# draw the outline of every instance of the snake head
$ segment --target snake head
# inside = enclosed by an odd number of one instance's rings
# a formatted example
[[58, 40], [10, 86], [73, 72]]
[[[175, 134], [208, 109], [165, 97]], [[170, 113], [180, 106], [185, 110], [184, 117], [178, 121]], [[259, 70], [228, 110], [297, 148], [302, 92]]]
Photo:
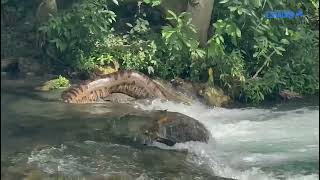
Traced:
[[172, 146], [176, 144], [176, 142], [166, 138], [161, 137], [161, 135], [157, 132], [153, 132], [146, 130], [145, 129], [144, 136], [145, 136], [144, 141], [144, 145], [146, 145], [150, 144], [155, 141], [166, 145], [168, 146]]
[[168, 146], [172, 146], [176, 144], [177, 143], [173, 141], [165, 138], [157, 137], [155, 140], [160, 143], [166, 144]]

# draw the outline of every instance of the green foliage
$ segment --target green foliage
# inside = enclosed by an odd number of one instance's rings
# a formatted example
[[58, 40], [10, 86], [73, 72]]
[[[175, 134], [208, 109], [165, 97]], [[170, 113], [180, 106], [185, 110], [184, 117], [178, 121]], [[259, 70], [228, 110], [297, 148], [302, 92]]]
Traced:
[[101, 55], [105, 55], [109, 57], [110, 61], [113, 60], [119, 62], [124, 69], [138, 70], [139, 71], [150, 74], [154, 73], [154, 69], [157, 65], [155, 54], [157, 50], [157, 46], [152, 38], [141, 38], [143, 37], [147, 37], [151, 34], [148, 22], [140, 18], [138, 18], [135, 23], [135, 25], [127, 24], [131, 29], [128, 33], [124, 35], [110, 34], [104, 38], [104, 41], [98, 45], [94, 54], [97, 57]]
[[60, 75], [58, 75], [60, 76], [56, 79], [51, 80], [50, 83], [51, 85], [49, 89], [51, 90], [56, 89], [69, 87], [70, 85], [70, 83], [68, 79]]
[[304, 94], [313, 94], [319, 91], [319, 38], [319, 34], [309, 29], [302, 24], [298, 26], [297, 36], [292, 42], [285, 56], [290, 57], [285, 62], [279, 62], [282, 68], [282, 77], [285, 84], [282, 85], [281, 89], [287, 89], [295, 91]]
[[26, 2], [21, 2], [18, 0], [1, 0], [1, 24], [7, 25], [13, 25], [18, 22], [18, 20], [22, 18], [25, 13], [26, 9]]
[[161, 0], [143, 0], [144, 3], [149, 4], [153, 7], [158, 6], [161, 4]]
[[[310, 21], [316, 14], [314, 9], [316, 2], [306, 3], [289, 4], [285, 1], [265, 1], [265, 2], [257, 0], [251, 1], [221, 0], [214, 11], [219, 19], [213, 24], [214, 28], [214, 34], [208, 42], [208, 58], [206, 64], [203, 68], [205, 69], [211, 66], [215, 66], [216, 72], [221, 75], [217, 80], [227, 89], [231, 90], [238, 89], [242, 92], [238, 95], [243, 97], [248, 102], [257, 103], [263, 101], [265, 97], [272, 96], [282, 90], [289, 89], [302, 94], [310, 94], [318, 92], [319, 81], [317, 69], [319, 51], [315, 50], [318, 45], [318, 30], [310, 30], [311, 25]], [[289, 9], [294, 11], [298, 9], [302, 8], [307, 15], [300, 19], [297, 18], [293, 20], [283, 19], [273, 19], [271, 20], [264, 18], [263, 13], [268, 10], [279, 9]], [[312, 69], [312, 71], [306, 71], [306, 69]], [[312, 16], [310, 12], [314, 12]]]
[[191, 23], [191, 20], [185, 12], [182, 13], [178, 16], [173, 12], [169, 10], [168, 12], [170, 15], [166, 20], [171, 20], [175, 27], [167, 26], [163, 27], [162, 33], [162, 37], [165, 44], [164, 47], [166, 51], [166, 56], [168, 56], [163, 60], [163, 64], [167, 67], [170, 69], [163, 69], [162, 76], [167, 77], [176, 77], [174, 76], [187, 77], [192, 76], [191, 67], [192, 69], [192, 63], [197, 60], [205, 57], [205, 51], [199, 48], [199, 43], [196, 39], [196, 31], [194, 27]]
[[116, 15], [110, 10], [108, 8], [106, 0], [98, 0], [94, 1], [86, 1], [80, 4], [76, 4], [71, 10], [56, 17], [52, 17], [47, 24], [39, 28], [40, 31], [46, 35], [46, 42], [43, 42], [48, 46], [52, 46], [54, 47], [59, 58], [64, 60], [65, 64], [73, 67], [79, 70], [87, 70], [92, 68], [91, 60], [89, 58], [96, 47], [98, 43], [102, 42], [104, 37], [112, 31], [111, 25], [115, 20]]
[[[127, 32], [114, 32], [113, 23], [117, 20], [114, 12], [108, 8], [109, 3], [120, 4], [115, 0], [111, 1], [105, 0], [96, 0], [94, 1], [85, 1], [77, 5], [70, 10], [56, 17], [51, 18], [49, 22], [39, 29], [46, 35], [45, 45], [54, 47], [56, 55], [68, 66], [81, 71], [90, 71], [98, 66], [104, 66], [116, 61], [120, 64], [122, 69], [131, 69], [168, 79], [176, 77], [186, 78], [195, 81], [208, 81], [220, 86], [235, 98], [249, 102], [258, 103], [269, 97], [276, 95], [281, 91], [288, 89], [303, 94], [312, 94], [319, 91], [319, 54], [318, 47], [319, 39], [318, 35], [319, 29], [315, 28], [314, 24], [318, 23], [318, 0], [313, 0], [309, 2], [289, 3], [285, 0], [275, 1], [248, 0], [243, 1], [233, 0], [221, 0], [215, 3], [213, 14], [212, 35], [209, 39], [206, 47], [200, 47], [196, 37], [196, 31], [191, 22], [190, 16], [185, 12], [179, 14], [169, 11], [166, 20], [171, 23], [162, 27], [161, 33], [154, 32], [146, 19], [146, 15], [140, 12], [141, 4], [152, 6], [157, 6], [162, 2], [158, 0], [144, 0], [138, 2], [138, 9], [135, 16], [135, 21], [123, 22], [131, 29]], [[263, 15], [267, 10], [288, 9], [294, 10], [303, 9], [305, 16], [291, 20], [287, 19], [266, 19]]]

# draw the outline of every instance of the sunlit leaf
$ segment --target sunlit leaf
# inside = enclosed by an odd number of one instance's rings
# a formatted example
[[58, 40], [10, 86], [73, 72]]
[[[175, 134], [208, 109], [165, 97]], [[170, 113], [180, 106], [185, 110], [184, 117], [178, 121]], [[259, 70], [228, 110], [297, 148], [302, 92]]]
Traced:
[[119, 5], [118, 1], [116, 0], [112, 0], [114, 4]]

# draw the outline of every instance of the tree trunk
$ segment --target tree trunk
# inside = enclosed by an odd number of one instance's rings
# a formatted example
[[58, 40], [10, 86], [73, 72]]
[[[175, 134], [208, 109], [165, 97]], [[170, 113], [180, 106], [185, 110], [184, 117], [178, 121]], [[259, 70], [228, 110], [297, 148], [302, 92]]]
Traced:
[[[215, 0], [162, 0], [160, 7], [161, 11], [166, 15], [168, 10], [172, 10], [174, 13], [179, 14], [185, 11], [191, 13], [192, 23], [194, 25], [198, 32], [197, 36], [201, 46], [205, 46], [207, 41], [208, 35], [208, 31], [210, 24], [211, 17], [214, 1]], [[123, 2], [133, 2], [138, 0], [126, 0]]]
[[208, 31], [210, 24], [211, 17], [214, 1], [215, 0], [193, 0], [193, 3], [189, 3], [188, 5], [187, 12], [191, 13], [192, 23], [196, 28], [198, 33], [198, 39], [200, 42], [200, 46], [205, 46], [207, 41], [208, 35]]

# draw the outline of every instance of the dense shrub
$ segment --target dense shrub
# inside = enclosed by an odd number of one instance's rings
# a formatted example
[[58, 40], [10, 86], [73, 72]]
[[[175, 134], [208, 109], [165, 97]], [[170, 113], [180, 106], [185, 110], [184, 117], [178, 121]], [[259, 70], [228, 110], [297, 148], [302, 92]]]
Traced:
[[[133, 69], [168, 79], [178, 77], [186, 78], [195, 81], [207, 81], [209, 68], [214, 78], [208, 78], [213, 83], [222, 87], [234, 97], [249, 102], [257, 103], [286, 89], [305, 94], [312, 94], [319, 91], [319, 77], [318, 72], [319, 56], [318, 45], [319, 39], [318, 34], [320, 30], [313, 25], [318, 22], [318, 1], [314, 0], [309, 2], [289, 3], [285, 0], [279, 1], [265, 1], [255, 0], [251, 1], [221, 0], [215, 3], [212, 18], [212, 34], [205, 48], [200, 48], [195, 36], [196, 31], [186, 13], [178, 14], [178, 15], [169, 10], [167, 19], [174, 25], [163, 26], [161, 33], [154, 32], [139, 4], [134, 23], [126, 23], [129, 32], [115, 32], [113, 28], [116, 19], [116, 15], [109, 5], [112, 1], [102, 0], [83, 1], [61, 15], [54, 17], [40, 29], [46, 36], [45, 44], [55, 48], [55, 54], [68, 66], [81, 71], [89, 71], [98, 66], [103, 66], [113, 61], [118, 61], [123, 69]], [[278, 9], [289, 9], [296, 11], [301, 8], [306, 15], [291, 20], [287, 19], [266, 19], [263, 14], [268, 10], [276, 10]], [[154, 6], [159, 5], [159, 1], [144, 0], [147, 5]], [[118, 4], [117, 0], [112, 3]]]

